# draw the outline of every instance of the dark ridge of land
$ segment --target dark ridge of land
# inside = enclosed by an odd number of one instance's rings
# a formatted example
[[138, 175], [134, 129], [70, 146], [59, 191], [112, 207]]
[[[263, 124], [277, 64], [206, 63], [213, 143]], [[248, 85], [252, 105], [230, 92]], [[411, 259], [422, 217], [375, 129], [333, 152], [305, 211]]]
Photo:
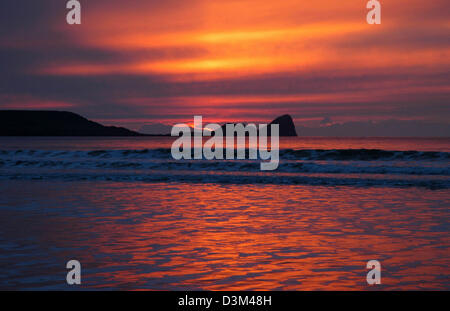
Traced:
[[[75, 113], [66, 111], [9, 110], [0, 110], [0, 136], [170, 136], [170, 134], [162, 135], [142, 134], [138, 132], [127, 129], [123, 127], [105, 126], [97, 122], [91, 121]], [[297, 136], [295, 126], [290, 115], [283, 115], [272, 121], [268, 126], [267, 135], [271, 136], [271, 124], [279, 124], [279, 136]], [[224, 137], [226, 134], [226, 123], [222, 127]]]
[[287, 114], [286, 114], [277, 118], [271, 122], [268, 126], [268, 135], [271, 135], [270, 130], [271, 130], [271, 126], [269, 125], [275, 124], [279, 124], [279, 136], [298, 136], [296, 130], [293, 120], [291, 116]]
[[[270, 123], [268, 124], [267, 129], [267, 136], [271, 136], [271, 125], [274, 124], [278, 124], [279, 126], [279, 136], [287, 137], [298, 136], [296, 130], [293, 120], [291, 116], [287, 114], [285, 114], [275, 119]], [[224, 136], [226, 136], [226, 125], [229, 124], [234, 124], [232, 123], [228, 123], [223, 125], [222, 126], [222, 131]], [[258, 136], [259, 134], [259, 129], [258, 131]]]
[[0, 110], [0, 136], [146, 136], [137, 132], [129, 130], [123, 127], [107, 126], [102, 125], [96, 122], [91, 121], [75, 113], [64, 111], [42, 111], [20, 110]]

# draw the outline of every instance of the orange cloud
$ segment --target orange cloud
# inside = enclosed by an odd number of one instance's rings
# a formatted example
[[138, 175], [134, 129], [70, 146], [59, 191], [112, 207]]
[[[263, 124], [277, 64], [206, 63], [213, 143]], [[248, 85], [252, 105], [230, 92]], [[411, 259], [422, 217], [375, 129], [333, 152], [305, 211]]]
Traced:
[[[402, 104], [434, 94], [437, 104], [448, 98], [449, 87], [447, 75], [450, 67], [450, 46], [448, 42], [450, 23], [444, 9], [448, 4], [442, 0], [428, 2], [421, 0], [382, 2], [382, 25], [367, 25], [365, 1], [233, 0], [195, 0], [137, 1], [132, 3], [116, 0], [88, 2], [83, 8], [83, 24], [72, 28], [55, 18], [48, 26], [59, 36], [57, 41], [39, 37], [15, 42], [10, 38], [0, 41], [0, 46], [7, 48], [28, 48], [45, 54], [65, 44], [62, 55], [71, 57], [43, 57], [23, 70], [33, 76], [49, 78], [49, 85], [61, 78], [73, 79], [83, 86], [83, 78], [98, 83], [114, 80], [114, 87], [104, 86], [103, 90], [114, 90], [113, 95], [102, 93], [96, 95], [82, 94], [79, 100], [95, 106], [101, 100], [136, 109], [136, 120], [141, 120], [141, 113], [170, 122], [198, 112], [210, 116], [216, 121], [253, 115], [257, 118], [271, 118], [274, 111], [301, 114], [311, 113], [305, 119], [317, 118], [320, 113], [352, 114], [358, 111], [373, 111], [374, 117], [383, 114], [390, 116], [389, 104], [401, 97]], [[121, 93], [121, 87], [130, 76], [134, 79]], [[41, 103], [44, 108], [57, 103]], [[122, 118], [128, 122], [133, 118], [128, 115]], [[74, 55], [79, 49], [86, 54]], [[61, 94], [69, 94], [70, 90], [64, 89]], [[134, 81], [143, 81], [138, 88]], [[436, 118], [442, 115], [437, 107]], [[78, 98], [76, 94], [70, 94], [69, 98]], [[121, 106], [117, 111], [129, 111]]]

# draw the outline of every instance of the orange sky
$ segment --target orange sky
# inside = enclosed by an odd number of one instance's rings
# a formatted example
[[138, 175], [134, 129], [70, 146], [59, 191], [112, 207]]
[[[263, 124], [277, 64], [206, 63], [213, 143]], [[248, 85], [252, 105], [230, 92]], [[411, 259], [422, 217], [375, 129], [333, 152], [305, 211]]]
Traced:
[[[448, 120], [450, 26], [445, 1], [382, 1], [382, 25], [367, 25], [366, 20], [366, 0], [339, 1], [321, 0], [313, 1], [285, 0], [275, 1], [257, 0], [131, 1], [82, 1], [82, 25], [70, 26], [65, 23], [65, 10], [50, 1], [44, 1], [48, 17], [35, 25], [30, 24], [10, 26], [11, 34], [4, 37], [0, 46], [3, 51], [27, 51], [33, 60], [18, 69], [21, 75], [38, 79], [44, 88], [39, 90], [12, 87], [0, 94], [1, 98], [12, 98], [2, 101], [3, 108], [51, 107], [52, 102], [57, 108], [65, 105], [75, 111], [110, 124], [119, 124], [137, 128], [145, 123], [160, 122], [167, 124], [190, 120], [194, 114], [201, 114], [209, 121], [268, 121], [283, 113], [291, 113], [297, 122], [305, 124], [328, 117], [337, 122], [391, 119], [440, 121]], [[22, 28], [18, 35], [13, 27]], [[10, 10], [21, 10], [12, 4]], [[69, 84], [74, 84], [76, 90], [70, 90]]]

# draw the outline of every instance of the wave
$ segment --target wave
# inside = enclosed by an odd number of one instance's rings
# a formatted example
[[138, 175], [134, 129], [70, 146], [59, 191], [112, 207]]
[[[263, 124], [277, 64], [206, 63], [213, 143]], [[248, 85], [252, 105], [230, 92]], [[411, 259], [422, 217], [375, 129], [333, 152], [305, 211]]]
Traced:
[[152, 172], [127, 174], [114, 172], [105, 173], [101, 172], [94, 173], [90, 172], [69, 172], [44, 173], [40, 172], [37, 173], [31, 172], [24, 174], [18, 172], [0, 175], [0, 180], [51, 180], [74, 181], [103, 181], [126, 182], [158, 182], [195, 183], [236, 184], [266, 184], [289, 185], [341, 186], [372, 187], [374, 186], [387, 187], [400, 187], [404, 188], [415, 187], [425, 188], [434, 190], [441, 189], [450, 189], [450, 180], [446, 179], [415, 179], [393, 178], [365, 178], [348, 176], [344, 177], [321, 176], [285, 175], [277, 174], [265, 175], [255, 174], [209, 174], [206, 172], [193, 172], [187, 173], [182, 171], [175, 174], [169, 174], [159, 171]]
[[255, 183], [376, 186], [423, 187], [434, 189], [450, 188], [450, 154], [445, 152], [393, 151], [361, 149], [323, 150], [298, 150], [286, 149], [280, 150], [280, 162], [277, 171], [260, 172], [260, 160], [173, 160], [170, 154], [170, 149], [162, 148], [160, 149], [123, 150], [0, 150], [0, 179], [40, 179], [137, 181], [156, 182], [160, 181], [175, 182]]
[[308, 150], [297, 150], [287, 149], [280, 152], [280, 156], [287, 158], [302, 160], [335, 160], [372, 161], [376, 160], [380, 161], [385, 160], [385, 161], [402, 160], [406, 161], [435, 160], [450, 160], [450, 153], [444, 152], [420, 151], [391, 151], [375, 149], [338, 149], [326, 150], [322, 149]]
[[[303, 149], [299, 150], [291, 149], [282, 149], [280, 152], [280, 158], [284, 159], [301, 160], [328, 160], [345, 161], [349, 160], [356, 161], [391, 161], [395, 160], [410, 161], [420, 161], [441, 160], [446, 161], [450, 160], [450, 153], [446, 152], [428, 151], [394, 151], [375, 149]], [[122, 159], [126, 158], [143, 159], [171, 159], [171, 149], [165, 148], [158, 149], [118, 150], [73, 151], [71, 150], [63, 151], [39, 150], [0, 150], [0, 157], [7, 156], [22, 156], [43, 157], [98, 158], [118, 158]], [[247, 148], [246, 152], [247, 156], [249, 152]]]
[[[172, 160], [170, 161], [151, 161], [147, 162], [129, 161], [93, 161], [83, 160], [85, 161], [73, 160], [68, 161], [60, 160], [0, 160], [0, 168], [31, 168], [76, 169], [90, 169], [155, 170], [194, 170], [217, 171], [239, 171], [256, 172], [260, 171], [260, 161], [231, 160], [225, 161], [216, 160], [212, 161], [203, 160], [179, 161]], [[276, 172], [301, 173], [359, 174], [395, 174], [418, 175], [435, 175], [450, 176], [450, 167], [432, 166], [400, 166], [380, 164], [365, 165], [365, 163], [357, 163], [345, 162], [345, 164], [331, 163], [290, 162], [281, 160]]]

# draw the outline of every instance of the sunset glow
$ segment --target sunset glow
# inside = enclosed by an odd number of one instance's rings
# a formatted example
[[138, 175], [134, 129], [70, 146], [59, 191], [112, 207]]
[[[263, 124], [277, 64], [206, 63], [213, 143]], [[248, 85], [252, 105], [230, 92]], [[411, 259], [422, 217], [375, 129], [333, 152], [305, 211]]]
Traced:
[[[21, 28], [13, 29], [0, 43], [1, 50], [31, 56], [26, 65], [15, 59], [7, 66], [15, 80], [10, 80], [2, 98], [27, 98], [26, 103], [3, 99], [1, 108], [28, 107], [48, 109], [66, 107], [93, 119], [137, 129], [144, 124], [157, 122], [169, 125], [190, 120], [194, 114], [200, 113], [210, 122], [223, 122], [236, 120], [267, 121], [282, 113], [290, 113], [298, 124], [319, 122], [325, 117], [331, 117], [334, 122], [402, 119], [438, 122], [448, 120], [449, 112], [445, 102], [449, 95], [448, 74], [450, 67], [448, 36], [450, 29], [448, 18], [442, 11], [444, 1], [383, 2], [382, 25], [368, 25], [365, 20], [367, 12], [364, 1], [261, 1], [249, 0], [237, 1], [199, 0], [190, 2], [172, 1], [138, 1], [131, 6], [121, 1], [99, 1], [83, 3], [83, 23], [74, 27], [64, 23], [65, 8], [48, 3], [39, 8], [48, 10], [47, 20], [40, 20], [29, 40], [15, 40]], [[23, 79], [39, 80], [40, 91], [35, 93]]]

